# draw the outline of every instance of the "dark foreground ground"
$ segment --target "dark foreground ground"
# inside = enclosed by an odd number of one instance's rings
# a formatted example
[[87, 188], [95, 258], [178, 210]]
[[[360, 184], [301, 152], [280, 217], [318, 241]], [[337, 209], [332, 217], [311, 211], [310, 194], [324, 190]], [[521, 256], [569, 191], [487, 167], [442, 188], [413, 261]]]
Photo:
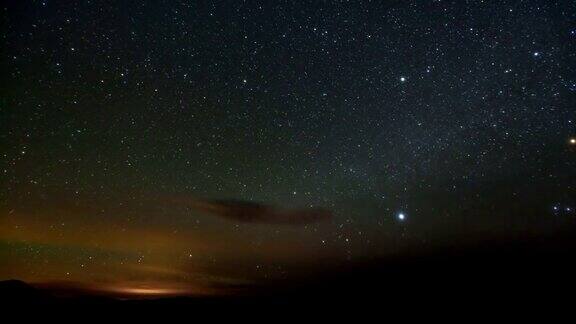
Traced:
[[21, 281], [0, 281], [0, 293], [3, 309], [13, 312], [48, 309], [52, 312], [57, 311], [86, 313], [96, 310], [100, 313], [110, 310], [153, 311], [174, 311], [198, 314], [213, 314], [219, 316], [234, 316], [239, 313], [255, 315], [274, 314], [293, 316], [307, 309], [336, 316], [341, 312], [399, 313], [408, 316], [416, 314], [422, 315], [429, 311], [452, 313], [465, 311], [468, 315], [477, 316], [493, 310], [513, 311], [526, 316], [536, 311], [545, 311], [551, 316], [564, 312], [576, 312], [576, 239], [572, 232], [557, 235], [491, 242], [463, 247], [445, 248], [358, 263], [348, 267], [326, 271], [297, 280], [273, 283], [256, 287], [247, 287], [234, 296], [201, 298], [187, 297], [177, 297], [141, 300], [121, 300], [80, 294], [74, 297], [55, 297], [50, 290], [35, 288]]

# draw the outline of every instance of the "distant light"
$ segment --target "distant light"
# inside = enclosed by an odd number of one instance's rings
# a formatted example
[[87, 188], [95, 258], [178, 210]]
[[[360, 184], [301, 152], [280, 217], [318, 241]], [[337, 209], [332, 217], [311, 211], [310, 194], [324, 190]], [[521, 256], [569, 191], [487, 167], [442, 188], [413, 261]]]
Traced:
[[537, 57], [541, 54], [539, 52], [535, 52], [533, 53], [534, 57]]
[[569, 141], [570, 144], [572, 145], [576, 145], [576, 138], [570, 138]]
[[407, 81], [406, 80], [406, 78], [402, 76], [401, 78], [400, 76], [400, 81], [403, 82]]
[[402, 221], [405, 220], [406, 216], [404, 213], [400, 212], [397, 216], [398, 220]]

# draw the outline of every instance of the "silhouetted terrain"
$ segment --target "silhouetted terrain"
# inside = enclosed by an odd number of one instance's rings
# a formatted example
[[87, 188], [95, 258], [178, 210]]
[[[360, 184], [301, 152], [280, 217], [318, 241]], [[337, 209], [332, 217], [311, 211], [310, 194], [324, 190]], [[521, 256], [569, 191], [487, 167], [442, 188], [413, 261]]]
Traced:
[[422, 306], [459, 307], [488, 307], [492, 305], [504, 306], [514, 304], [544, 306], [552, 303], [569, 301], [576, 285], [576, 267], [574, 263], [576, 240], [570, 233], [555, 236], [530, 238], [507, 241], [488, 242], [477, 246], [443, 248], [428, 252], [408, 253], [396, 256], [351, 264], [338, 269], [326, 268], [299, 279], [271, 282], [254, 286], [231, 286], [229, 291], [236, 291], [231, 296], [198, 298], [190, 297], [179, 297], [138, 300], [122, 300], [105, 297], [96, 297], [78, 292], [72, 297], [55, 297], [50, 289], [37, 289], [19, 281], [5, 281], [0, 283], [0, 292], [4, 304], [19, 306], [38, 305], [121, 306], [142, 308], [157, 307], [175, 307], [190, 310], [206, 311], [222, 309], [233, 309], [245, 311], [264, 307], [268, 310], [287, 307], [322, 309], [336, 307], [362, 308], [367, 307], [389, 307], [400, 309]]
[[22, 281], [16, 280], [9, 280], [5, 281], [0, 281], [0, 291], [2, 298], [3, 302], [25, 303], [46, 302], [50, 301], [52, 297], [47, 293], [43, 291], [37, 289], [29, 285]]

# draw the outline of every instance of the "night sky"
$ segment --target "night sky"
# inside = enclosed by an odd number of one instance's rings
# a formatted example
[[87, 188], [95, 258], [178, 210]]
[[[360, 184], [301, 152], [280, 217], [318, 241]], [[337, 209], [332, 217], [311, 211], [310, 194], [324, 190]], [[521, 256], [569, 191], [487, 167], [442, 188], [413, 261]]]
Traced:
[[416, 250], [572, 230], [576, 223], [576, 5], [571, 1], [48, 1], [6, 1], [1, 7], [0, 163], [0, 279], [18, 279], [38, 283], [60, 283], [113, 293], [140, 294], [227, 294], [227, 287], [284, 279], [333, 266]]

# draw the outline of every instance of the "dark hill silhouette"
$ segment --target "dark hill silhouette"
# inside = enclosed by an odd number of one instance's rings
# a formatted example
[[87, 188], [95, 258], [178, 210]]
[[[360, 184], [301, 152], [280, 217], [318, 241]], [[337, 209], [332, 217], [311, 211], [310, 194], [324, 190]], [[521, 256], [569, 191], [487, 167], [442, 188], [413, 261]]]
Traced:
[[51, 300], [51, 296], [47, 293], [36, 288], [22, 281], [18, 280], [8, 280], [4, 281], [0, 281], [0, 300], [4, 303], [28, 303], [47, 302]]
[[335, 268], [330, 266], [287, 281], [264, 282], [258, 285], [228, 287], [234, 294], [223, 297], [176, 297], [141, 300], [122, 300], [78, 294], [74, 297], [52, 297], [48, 290], [39, 290], [20, 281], [13, 280], [0, 282], [0, 293], [4, 304], [8, 297], [11, 304], [22, 306], [43, 303], [62, 305], [102, 305], [149, 309], [154, 308], [172, 308], [207, 312], [224, 310], [251, 311], [269, 311], [288, 308], [307, 309], [370, 308], [377, 309], [383, 307], [399, 310], [417, 307], [445, 307], [465, 309], [472, 307], [491, 307], [495, 305], [510, 307], [518, 303], [524, 307], [542, 308], [548, 306], [561, 307], [572, 299], [562, 296], [571, 296], [576, 287], [576, 266], [573, 261], [576, 249], [576, 236], [568, 232], [551, 236], [487, 242], [476, 245], [449, 247], [427, 251], [420, 250], [395, 256], [364, 261]]

